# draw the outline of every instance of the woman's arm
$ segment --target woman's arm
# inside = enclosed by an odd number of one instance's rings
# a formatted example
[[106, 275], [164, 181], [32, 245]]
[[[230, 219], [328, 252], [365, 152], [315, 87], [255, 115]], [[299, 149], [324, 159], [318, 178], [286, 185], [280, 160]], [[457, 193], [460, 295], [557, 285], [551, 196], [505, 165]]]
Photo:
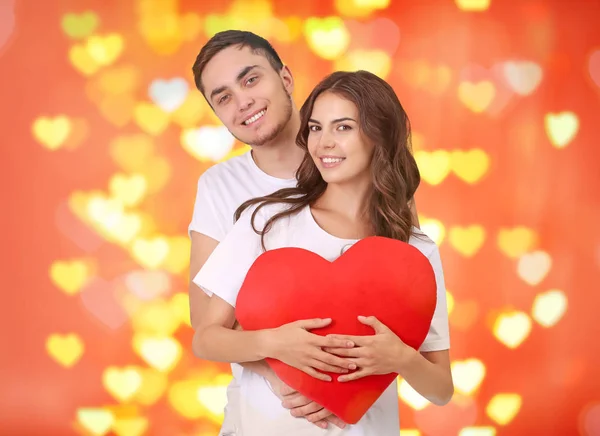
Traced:
[[420, 353], [414, 350], [410, 358], [406, 359], [397, 371], [419, 394], [426, 398], [434, 404], [442, 406], [448, 403], [451, 399], [454, 393], [454, 387], [451, 373], [449, 353], [449, 350], [426, 352]]
[[210, 299], [204, 319], [199, 325], [194, 334], [192, 346], [194, 354], [200, 358], [208, 360], [226, 362], [239, 362], [258, 361], [267, 357], [265, 353], [265, 339], [268, 334], [268, 330], [254, 331], [241, 331], [232, 330], [235, 320], [235, 309], [228, 303], [217, 295], [213, 295]]
[[401, 376], [420, 394], [436, 405], [443, 405], [449, 402], [453, 395], [454, 389], [450, 367], [448, 350], [425, 352], [421, 353], [405, 344], [400, 338], [373, 316], [368, 317], [358, 317], [361, 323], [371, 326], [375, 331], [375, 336], [330, 335], [335, 338], [349, 340], [355, 343], [356, 347], [346, 350], [325, 348], [325, 351], [348, 358], [355, 363], [359, 369], [356, 372], [338, 377], [338, 381], [343, 382], [355, 380], [369, 375], [397, 373]]
[[224, 362], [243, 362], [258, 361], [267, 357], [277, 359], [310, 375], [321, 380], [330, 381], [331, 377], [316, 370], [338, 373], [343, 373], [355, 368], [353, 363], [323, 351], [321, 347], [331, 347], [348, 348], [355, 345], [350, 341], [324, 337], [309, 332], [308, 330], [324, 327], [330, 323], [330, 319], [316, 319], [296, 321], [277, 328], [254, 331], [232, 330], [235, 320], [235, 312], [233, 307], [217, 295], [212, 295], [203, 321], [195, 332], [192, 347], [195, 355], [203, 359]]

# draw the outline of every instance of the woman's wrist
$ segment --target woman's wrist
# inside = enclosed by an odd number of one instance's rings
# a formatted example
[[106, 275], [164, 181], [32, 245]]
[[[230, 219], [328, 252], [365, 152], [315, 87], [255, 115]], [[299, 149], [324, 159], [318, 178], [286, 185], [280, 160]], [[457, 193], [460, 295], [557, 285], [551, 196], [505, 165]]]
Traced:
[[269, 358], [276, 358], [276, 350], [277, 348], [275, 336], [275, 329], [266, 329], [258, 331], [258, 347], [259, 353], [262, 359]]
[[406, 345], [404, 347], [400, 347], [398, 363], [398, 369], [396, 372], [401, 375], [407, 371], [409, 371], [414, 368], [414, 366], [419, 364], [418, 361], [421, 356], [419, 352], [413, 348]]

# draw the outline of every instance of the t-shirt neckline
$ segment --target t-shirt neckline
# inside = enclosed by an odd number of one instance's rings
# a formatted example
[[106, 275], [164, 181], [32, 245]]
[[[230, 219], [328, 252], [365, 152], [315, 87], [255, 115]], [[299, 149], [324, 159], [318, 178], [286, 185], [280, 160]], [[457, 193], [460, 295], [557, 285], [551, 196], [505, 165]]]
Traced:
[[304, 211], [307, 215], [307, 219], [310, 221], [312, 226], [317, 229], [317, 231], [330, 238], [349, 244], [353, 244], [359, 241], [361, 239], [349, 239], [341, 238], [331, 234], [324, 229], [318, 224], [313, 215], [311, 209], [310, 205], [307, 205]]
[[258, 176], [270, 181], [271, 183], [288, 187], [291, 183], [294, 187], [298, 181], [294, 178], [285, 179], [272, 176], [268, 174], [258, 167], [252, 156], [252, 150], [250, 150], [246, 153], [246, 157], [248, 161], [248, 164], [252, 169]]

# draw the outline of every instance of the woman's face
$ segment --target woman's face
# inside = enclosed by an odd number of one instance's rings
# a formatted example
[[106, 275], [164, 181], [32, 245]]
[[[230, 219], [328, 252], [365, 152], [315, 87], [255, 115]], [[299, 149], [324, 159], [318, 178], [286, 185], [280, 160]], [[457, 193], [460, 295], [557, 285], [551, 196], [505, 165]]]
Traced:
[[373, 146], [361, 133], [359, 127], [359, 112], [354, 103], [336, 94], [329, 92], [325, 92], [316, 99], [308, 124], [309, 133], [307, 143], [309, 152], [325, 182], [329, 184], [345, 184], [371, 180], [371, 161], [373, 153]]

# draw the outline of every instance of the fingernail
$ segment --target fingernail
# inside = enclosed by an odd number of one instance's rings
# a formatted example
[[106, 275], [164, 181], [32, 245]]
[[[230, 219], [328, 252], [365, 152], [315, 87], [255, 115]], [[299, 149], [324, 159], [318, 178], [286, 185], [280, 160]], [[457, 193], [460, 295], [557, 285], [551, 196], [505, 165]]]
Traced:
[[347, 373], [350, 372], [346, 369], [342, 369], [342, 373]]
[[354, 347], [354, 343], [350, 341], [348, 341], [347, 344], [348, 347]]
[[344, 382], [346, 379], [342, 376], [337, 378], [338, 382]]
[[350, 370], [352, 370], [356, 369], [356, 365], [354, 364], [350, 364], [349, 367]]

